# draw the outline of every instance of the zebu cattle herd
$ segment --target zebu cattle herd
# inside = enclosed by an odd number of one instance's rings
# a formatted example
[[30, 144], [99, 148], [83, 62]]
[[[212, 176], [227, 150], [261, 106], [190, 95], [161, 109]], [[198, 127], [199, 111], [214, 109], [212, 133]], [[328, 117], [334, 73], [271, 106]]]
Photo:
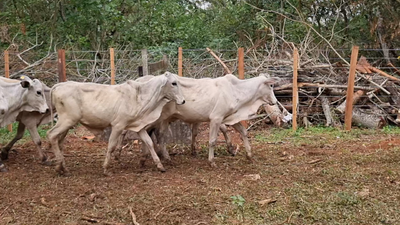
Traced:
[[[159, 149], [166, 160], [171, 160], [165, 146], [163, 135], [172, 121], [179, 120], [192, 124], [192, 150], [195, 154], [195, 141], [198, 125], [202, 122], [209, 122], [210, 126], [209, 141], [209, 163], [214, 166], [214, 150], [219, 129], [223, 132], [226, 139], [230, 138], [226, 134], [226, 125], [231, 125], [239, 132], [244, 143], [248, 160], [252, 158], [251, 148], [247, 136], [247, 131], [239, 121], [250, 119], [255, 116], [259, 107], [263, 104], [276, 104], [277, 100], [274, 95], [272, 85], [280, 80], [277, 78], [268, 78], [262, 75], [250, 79], [242, 80], [230, 74], [217, 78], [207, 78], [197, 79], [180, 77], [169, 72], [157, 76], [146, 76], [117, 85], [109, 85], [90, 83], [80, 83], [70, 81], [54, 85], [51, 89], [38, 80], [22, 76], [19, 80], [0, 78], [0, 126], [3, 127], [15, 121], [19, 121], [17, 135], [9, 144], [2, 148], [1, 157], [5, 161], [8, 157], [8, 153], [17, 140], [21, 139], [26, 128], [37, 146], [40, 161], [46, 165], [51, 162], [41, 147], [41, 141], [37, 130], [38, 126], [52, 121], [56, 112], [58, 116], [57, 123], [46, 133], [55, 157], [54, 159], [56, 171], [61, 174], [68, 172], [62, 152], [64, 139], [71, 128], [79, 122], [95, 134], [99, 134], [106, 128], [111, 127], [111, 134], [109, 138], [103, 169], [105, 174], [109, 174], [108, 169], [113, 151], [117, 148], [121, 136], [126, 129], [137, 132], [143, 143], [143, 157], [140, 163], [144, 163], [149, 154], [160, 171], [166, 171], [154, 149], [154, 142], [147, 132], [157, 129]], [[7, 171], [6, 166], [0, 161], [0, 172]], [[234, 154], [233, 148], [228, 146], [230, 152]]]

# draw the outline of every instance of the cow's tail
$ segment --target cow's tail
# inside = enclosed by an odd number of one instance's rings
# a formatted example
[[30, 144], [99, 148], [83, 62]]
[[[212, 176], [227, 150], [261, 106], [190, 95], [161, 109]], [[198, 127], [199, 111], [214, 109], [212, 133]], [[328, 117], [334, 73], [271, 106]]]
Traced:
[[50, 105], [51, 121], [51, 125], [53, 128], [54, 124], [54, 119], [53, 115], [54, 117], [53, 113], [54, 115], [53, 110], [53, 103], [52, 94], [55, 87], [53, 86], [50, 91]]

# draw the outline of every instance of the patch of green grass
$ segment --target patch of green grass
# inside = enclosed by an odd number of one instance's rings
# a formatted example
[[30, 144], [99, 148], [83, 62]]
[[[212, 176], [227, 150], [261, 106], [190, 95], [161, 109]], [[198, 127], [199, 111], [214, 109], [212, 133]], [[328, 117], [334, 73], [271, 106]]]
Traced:
[[[1, 128], [0, 129], [0, 144], [3, 145], [7, 144], [10, 141], [16, 136], [18, 127], [18, 123], [17, 122], [12, 124], [12, 132], [9, 131], [7, 127]], [[45, 138], [46, 136], [47, 131], [51, 128], [51, 125], [43, 125], [38, 127], [38, 132], [41, 138]], [[31, 139], [28, 131], [26, 130], [25, 130], [23, 138], [18, 142], [23, 143]]]
[[382, 132], [385, 134], [390, 134], [399, 135], [400, 133], [400, 127], [394, 126], [386, 126], [382, 128]]
[[367, 135], [375, 133], [380, 131], [369, 129], [363, 129], [355, 128], [350, 131], [346, 131], [332, 127], [316, 126], [314, 127], [304, 128], [300, 128], [294, 131], [290, 128], [289, 129], [277, 128], [272, 128], [267, 134], [263, 131], [256, 133], [254, 137], [256, 141], [261, 143], [270, 142], [284, 142], [290, 140], [295, 143], [299, 145], [304, 144], [308, 144], [316, 141], [320, 141], [321, 139], [328, 140], [340, 139], [349, 140], [360, 137], [363, 135]]

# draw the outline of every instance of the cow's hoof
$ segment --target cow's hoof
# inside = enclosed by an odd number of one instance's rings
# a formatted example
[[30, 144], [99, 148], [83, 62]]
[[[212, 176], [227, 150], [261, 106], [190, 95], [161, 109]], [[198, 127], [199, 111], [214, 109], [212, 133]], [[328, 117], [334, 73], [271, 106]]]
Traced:
[[158, 170], [163, 173], [167, 171], [166, 170], [161, 164], [161, 166], [157, 166]]
[[213, 168], [216, 168], [217, 166], [215, 162], [210, 162], [210, 166]]
[[50, 166], [54, 165], [54, 162], [50, 160], [44, 160], [46, 161], [41, 161], [41, 163], [39, 164], [46, 166]]
[[140, 167], [143, 167], [141, 168], [145, 167], [145, 165], [146, 159], [141, 159], [140, 162]]
[[236, 156], [238, 152], [239, 148], [235, 148], [233, 145], [229, 145], [228, 147], [228, 151], [232, 156]]
[[107, 170], [104, 170], [103, 173], [104, 176], [109, 177], [113, 175], [113, 173]]
[[68, 171], [66, 169], [63, 165], [58, 164], [57, 166], [56, 164], [56, 169], [55, 167], [57, 173], [60, 175], [66, 175]]
[[0, 165], [0, 172], [8, 172], [8, 171], [4, 164]]
[[254, 163], [254, 160], [252, 156], [250, 156], [246, 155], [247, 160], [251, 163]]
[[8, 158], [8, 152], [6, 151], [2, 151], [1, 154], [1, 159], [3, 160], [7, 160]]

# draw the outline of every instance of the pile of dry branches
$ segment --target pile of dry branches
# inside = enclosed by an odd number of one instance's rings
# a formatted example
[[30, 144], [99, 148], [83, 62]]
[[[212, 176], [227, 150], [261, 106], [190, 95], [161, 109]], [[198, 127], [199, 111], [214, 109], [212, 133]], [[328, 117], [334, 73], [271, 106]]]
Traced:
[[[314, 124], [323, 124], [327, 126], [340, 126], [344, 120], [344, 116], [346, 101], [346, 95], [349, 72], [349, 67], [344, 59], [331, 63], [327, 60], [323, 62], [316, 60], [319, 57], [311, 58], [302, 54], [298, 69], [299, 105], [298, 111], [299, 119], [305, 127]], [[375, 66], [370, 64], [365, 57], [361, 56], [358, 61], [356, 69], [355, 90], [353, 101], [354, 106], [352, 119], [353, 125], [357, 125], [370, 128], [380, 128], [387, 124], [398, 124], [397, 115], [400, 108], [400, 79], [394, 76], [396, 73], [400, 75], [400, 71], [390, 63], [385, 63], [388, 69], [386, 73]], [[278, 86], [274, 87], [274, 92], [281, 104], [280, 108], [271, 108], [265, 107], [265, 111], [270, 115], [270, 119], [278, 126], [282, 125], [281, 121], [285, 114], [289, 112], [293, 112], [292, 105], [292, 91], [293, 63], [291, 54], [287, 51], [283, 51], [285, 52], [274, 59], [271, 57], [267, 58], [249, 73], [255, 73], [264, 72], [274, 76], [281, 77], [283, 80]], [[380, 59], [373, 64], [382, 64]]]

